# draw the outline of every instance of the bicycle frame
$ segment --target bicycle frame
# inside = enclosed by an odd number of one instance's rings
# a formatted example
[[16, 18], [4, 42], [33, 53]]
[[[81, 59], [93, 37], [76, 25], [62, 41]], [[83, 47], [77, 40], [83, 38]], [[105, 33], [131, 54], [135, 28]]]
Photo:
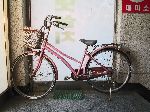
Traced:
[[[71, 71], [76, 78], [79, 74], [82, 75], [86, 74], [85, 72], [86, 64], [90, 58], [91, 59], [95, 61], [95, 62], [103, 68], [104, 68], [107, 73], [110, 71], [107, 69], [108, 68], [104, 66], [100, 63], [95, 60], [92, 56], [93, 54], [102, 49], [103, 49], [103, 47], [93, 51], [90, 53], [86, 50], [88, 50], [88, 46], [87, 45], [84, 51], [84, 54], [82, 60], [80, 61], [64, 53], [60, 50], [53, 46], [52, 44], [48, 43], [48, 38], [49, 32], [48, 32], [46, 33], [45, 33], [43, 37], [44, 37], [44, 39], [41, 46], [40, 55], [38, 63], [32, 73], [33, 77], [34, 76], [36, 72], [37, 72], [41, 65], [42, 61], [43, 58], [46, 57], [55, 65], [55, 64], [50, 57], [45, 54], [45, 50], [46, 50], [50, 53], [55, 56], [63, 62]], [[76, 73], [76, 69], [74, 69], [68, 61], [65, 61], [67, 60], [63, 57], [65, 57], [79, 64], [80, 64], [79, 70], [78, 68]], [[83, 70], [82, 74], [80, 74], [81, 69]], [[58, 73], [56, 78], [57, 80], [58, 78]], [[43, 28], [42, 26], [41, 30]], [[35, 31], [37, 32], [36, 29]], [[57, 68], [56, 65], [55, 67]], [[29, 30], [30, 32], [30, 29]]]
[[[50, 53], [55, 56], [63, 62], [71, 71], [76, 78], [80, 75], [81, 75], [87, 74], [85, 72], [86, 65], [89, 59], [92, 59], [93, 60], [99, 65], [106, 71], [105, 74], [109, 73], [110, 72], [107, 67], [104, 66], [100, 63], [95, 60], [92, 56], [94, 54], [98, 51], [99, 51], [105, 48], [117, 48], [114, 46], [109, 46], [105, 47], [107, 46], [101, 47], [99, 48], [90, 53], [88, 53], [88, 47], [87, 45], [84, 51], [84, 54], [82, 60], [80, 61], [64, 53], [60, 50], [53, 46], [52, 44], [48, 43], [48, 39], [46, 38], [45, 38], [41, 46], [40, 55], [38, 63], [34, 71], [33, 70], [33, 74], [35, 74], [37, 72], [41, 65], [42, 61], [43, 58], [46, 57], [55, 65], [55, 64], [50, 57], [45, 54], [45, 50], [46, 50]], [[79, 64], [80, 64], [80, 66], [78, 70], [77, 69], [77, 73], [75, 70], [68, 61], [65, 61], [67, 60], [63, 57], [65, 57]], [[82, 72], [84, 73], [80, 74], [81, 69], [84, 71]], [[58, 75], [57, 73], [56, 79], [58, 80]], [[113, 44], [109, 44], [107, 45], [111, 45]]]
[[[47, 57], [50, 58], [45, 54], [45, 50], [46, 50], [50, 53], [55, 56], [63, 62], [71, 71], [74, 75], [75, 76], [77, 77], [79, 74], [81, 69], [83, 69], [83, 74], [85, 74], [85, 67], [86, 63], [90, 57], [87, 52], [88, 47], [85, 48], [84, 55], [81, 61], [78, 60], [64, 53], [60, 50], [53, 46], [52, 44], [48, 43], [48, 41], [49, 40], [45, 39], [42, 44], [41, 49], [40, 55], [39, 59], [40, 58], [36, 67], [34, 71], [32, 72], [35, 73], [36, 73], [40, 67], [42, 62], [43, 57]], [[65, 61], [67, 60], [63, 57], [65, 57], [81, 65], [80, 66], [80, 67], [77, 72], [75, 70], [68, 61]]]

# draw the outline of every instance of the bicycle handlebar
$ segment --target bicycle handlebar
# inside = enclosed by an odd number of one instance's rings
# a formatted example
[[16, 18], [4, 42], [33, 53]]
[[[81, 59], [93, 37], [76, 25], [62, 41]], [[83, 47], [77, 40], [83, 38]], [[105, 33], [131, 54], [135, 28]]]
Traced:
[[60, 26], [60, 25], [64, 25], [67, 26], [69, 24], [58, 21], [52, 21], [52, 19], [61, 19], [61, 17], [52, 15], [49, 15], [45, 18], [44, 22], [44, 26], [48, 29], [50, 30], [51, 26], [52, 25], [57, 27], [58, 28], [65, 29]]
[[63, 29], [65, 28], [60, 27], [60, 25], [64, 25], [67, 26], [69, 24], [58, 21], [52, 21], [53, 25], [59, 28]]
[[61, 17], [52, 15], [48, 15], [45, 19], [45, 20], [49, 19], [50, 21], [54, 18], [55, 19], [61, 19]]
[[[56, 18], [57, 19], [61, 19], [62, 18], [58, 16], [48, 15], [44, 20], [44, 25], [39, 29], [41, 30], [33, 29], [29, 28], [31, 27], [24, 28], [23, 31], [25, 31], [27, 34], [28, 32], [31, 33], [30, 37], [33, 37], [31, 36], [33, 32], [34, 33], [40, 33], [38, 34], [37, 35], [40, 39], [42, 41], [48, 38], [49, 33], [52, 25], [57, 27], [58, 28], [65, 30], [64, 29], [62, 26], [64, 26], [62, 25], [66, 26], [69, 24], [59, 21], [57, 21]], [[53, 20], [51, 19], [56, 19]], [[41, 36], [38, 36], [39, 35]]]
[[56, 19], [61, 19], [61, 17], [57, 16], [51, 16]]

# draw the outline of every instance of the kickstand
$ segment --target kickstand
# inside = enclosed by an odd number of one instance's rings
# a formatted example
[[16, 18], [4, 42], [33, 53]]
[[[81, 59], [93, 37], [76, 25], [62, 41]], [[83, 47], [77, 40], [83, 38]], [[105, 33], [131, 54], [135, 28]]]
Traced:
[[112, 97], [112, 91], [110, 86], [109, 95], [109, 101], [111, 101]]

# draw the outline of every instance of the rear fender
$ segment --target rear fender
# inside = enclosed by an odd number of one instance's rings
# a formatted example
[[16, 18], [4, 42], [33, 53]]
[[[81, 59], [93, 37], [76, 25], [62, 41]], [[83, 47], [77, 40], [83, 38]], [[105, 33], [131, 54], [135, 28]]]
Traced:
[[104, 49], [111, 49], [109, 48], [114, 49], [119, 49], [117, 47], [113, 46], [102, 46], [104, 47], [100, 47], [93, 51], [93, 53], [92, 51], [90, 55], [92, 56], [96, 53]]

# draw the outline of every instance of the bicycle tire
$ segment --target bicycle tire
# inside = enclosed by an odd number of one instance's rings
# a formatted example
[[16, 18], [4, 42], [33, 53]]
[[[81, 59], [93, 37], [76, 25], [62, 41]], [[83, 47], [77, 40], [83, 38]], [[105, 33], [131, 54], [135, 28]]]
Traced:
[[[86, 69], [87, 73], [89, 76], [88, 82], [92, 87], [93, 88], [101, 92], [107, 93], [110, 92], [115, 92], [121, 89], [129, 80], [131, 76], [131, 63], [128, 56], [122, 51], [116, 48], [108, 47], [101, 49], [92, 54], [92, 59], [90, 58], [86, 65]], [[103, 66], [107, 68], [108, 68], [113, 71], [111, 75], [110, 74], [100, 75], [98, 76], [100, 77], [90, 78], [90, 77], [95, 73], [91, 74], [90, 68], [95, 67], [99, 67], [103, 68]], [[93, 59], [98, 61], [100, 64], [101, 62], [101, 66], [93, 61]]]
[[[55, 85], [56, 79], [56, 68], [52, 62], [46, 57], [43, 58], [42, 62], [40, 67], [36, 73], [37, 74], [33, 77], [30, 76], [30, 75], [34, 69], [35, 63], [35, 61], [38, 61], [39, 57], [39, 55], [31, 53], [25, 53], [17, 57], [12, 65], [11, 72], [12, 70], [12, 82], [13, 86], [17, 93], [18, 93], [24, 97], [28, 98], [29, 99], [37, 99], [41, 98], [45, 96], [52, 90]], [[44, 67], [48, 67], [47, 69]], [[43, 66], [44, 68], [44, 69], [42, 68]], [[45, 78], [46, 77], [48, 78]]]

